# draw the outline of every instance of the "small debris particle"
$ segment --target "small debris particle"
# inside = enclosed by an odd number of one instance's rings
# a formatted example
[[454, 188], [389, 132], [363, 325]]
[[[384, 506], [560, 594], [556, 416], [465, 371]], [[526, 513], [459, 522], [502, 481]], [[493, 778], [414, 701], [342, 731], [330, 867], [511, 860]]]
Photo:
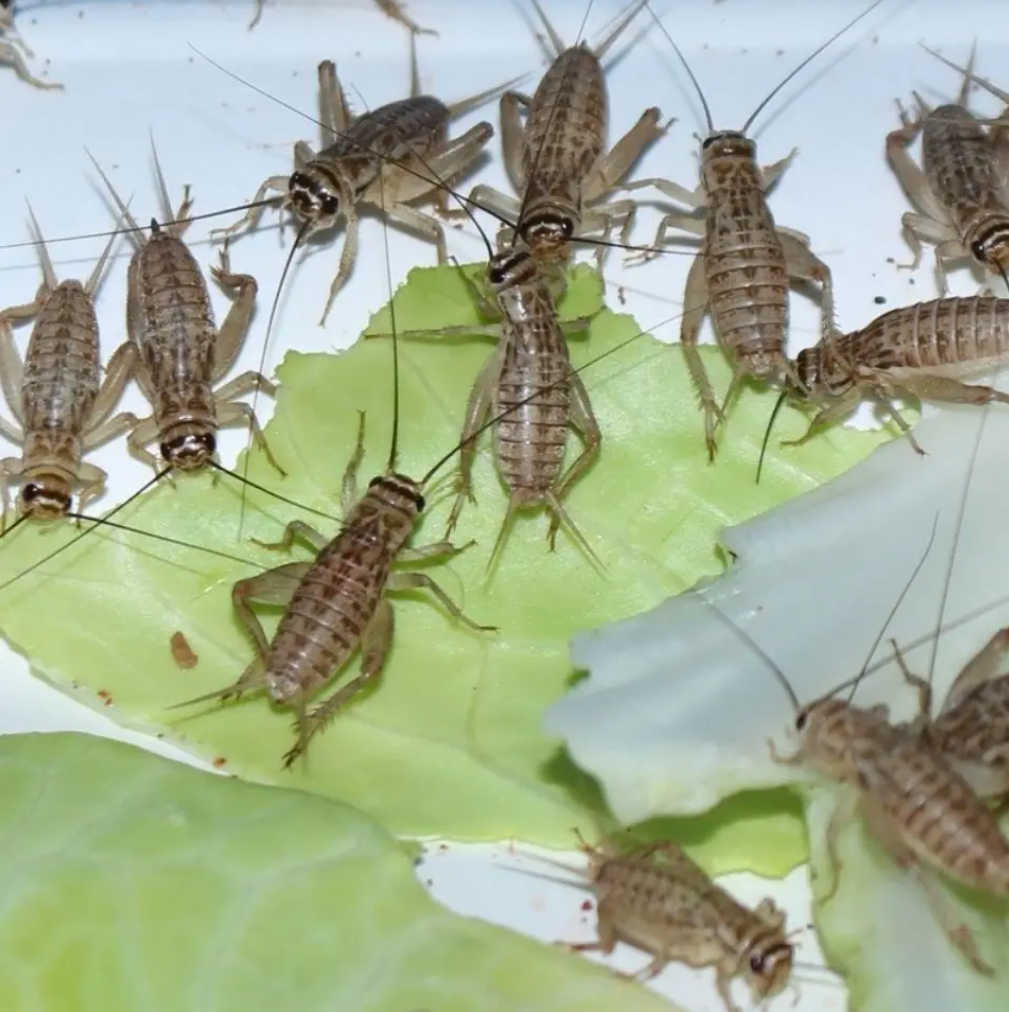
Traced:
[[98, 699], [101, 699], [106, 707], [113, 705], [113, 700], [110, 693], [106, 690], [102, 689], [97, 692]]
[[182, 631], [176, 631], [170, 639], [170, 647], [173, 660], [178, 667], [185, 670], [192, 669], [198, 662], [198, 657], [192, 649]]
[[433, 888], [434, 884], [434, 880], [432, 879], [426, 879], [426, 884], [428, 888]]
[[593, 904], [591, 900], [587, 899], [582, 902], [581, 906], [581, 910], [585, 912], [590, 912], [593, 908]]
[[440, 843], [438, 847], [439, 852], [447, 852], [449, 849], [448, 845], [444, 843]]
[[909, 284], [913, 286], [914, 284], [915, 286], [915, 280], [914, 278], [910, 278], [909, 280]]
[[885, 297], [881, 295], [874, 296], [874, 303], [878, 305], [885, 305], [886, 301]]
[[626, 306], [626, 294], [625, 290], [623, 286], [618, 286], [617, 292], [619, 301], [622, 306]]
[[212, 766], [217, 769], [221, 769], [225, 766], [227, 761], [225, 757], [221, 756], [216, 756], [212, 762]]
[[895, 258], [891, 257], [886, 257], [886, 262], [890, 264], [894, 264], [896, 263]]

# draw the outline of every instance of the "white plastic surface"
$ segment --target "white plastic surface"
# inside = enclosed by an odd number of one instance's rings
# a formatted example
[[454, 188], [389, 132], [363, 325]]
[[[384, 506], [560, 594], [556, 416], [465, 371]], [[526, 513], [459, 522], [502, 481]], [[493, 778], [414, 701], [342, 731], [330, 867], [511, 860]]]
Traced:
[[[225, 76], [195, 53], [189, 44], [311, 116], [315, 108], [315, 66], [324, 58], [334, 59], [356, 109], [376, 106], [406, 94], [408, 34], [364, 1], [273, 2], [255, 32], [247, 31], [253, 4], [105, 2], [22, 5], [16, 24], [37, 55], [29, 66], [66, 85], [65, 92], [39, 92], [0, 70], [4, 151], [0, 172], [6, 212], [0, 217], [0, 245], [28, 240], [22, 199], [30, 198], [48, 238], [105, 230], [113, 221], [83, 150], [86, 144], [143, 218], [157, 213], [148, 134], [153, 131], [174, 201], [186, 182], [194, 184], [195, 213], [238, 204], [267, 176], [290, 171], [292, 143], [318, 138], [314, 124]], [[980, 36], [979, 72], [997, 75], [1009, 55], [1009, 9], [1002, 0], [951, 5], [948, 0], [894, 0], [885, 3], [776, 97], [755, 128], [765, 162], [777, 161], [797, 144], [801, 151], [773, 194], [772, 207], [779, 223], [806, 232], [835, 273], [840, 326], [853, 327], [892, 307], [934, 296], [930, 252], [918, 273], [898, 272], [892, 262], [908, 260], [899, 218], [909, 207], [883, 157], [883, 138], [897, 123], [893, 99], [917, 89], [928, 99], [951, 97], [960, 86], [956, 76], [916, 46], [922, 39], [965, 62], [973, 37]], [[780, 77], [863, 6], [858, 0], [813, 3], [808, 0], [670, 0], [658, 8], [705, 88], [717, 127], [738, 127]], [[441, 35], [418, 39], [422, 87], [449, 102], [528, 71], [530, 91], [543, 64], [523, 0], [411, 0], [409, 14]], [[586, 938], [592, 921], [579, 891], [501, 870], [503, 848], [433, 845], [419, 872], [438, 897], [457, 909], [499, 921], [546, 940]], [[663, 175], [693, 188], [697, 175], [695, 131], [705, 131], [698, 104], [667, 43], [643, 15], [634, 49], [610, 63], [611, 137], [620, 136], [650, 103], [678, 121], [640, 163], [635, 175]], [[316, 323], [338, 256], [338, 245], [316, 246], [293, 273], [282, 303], [267, 374], [289, 346], [308, 351], [347, 346], [358, 334], [370, 313], [388, 300], [381, 229], [370, 219], [363, 224], [359, 262], [324, 331]], [[0, 653], [0, 731], [74, 729], [109, 734], [179, 757], [179, 752], [128, 732], [30, 677], [24, 663], [4, 649]], [[625, 273], [615, 253], [607, 261], [608, 278], [625, 286], [627, 310], [661, 339], [676, 340], [678, 303], [689, 259], [672, 255]], [[268, 307], [292, 234], [279, 240], [274, 213], [258, 232], [232, 246], [233, 265], [260, 278], [262, 305], [237, 371], [258, 366]], [[33, 249], [0, 249], [0, 304], [30, 302], [40, 277]], [[719, 1009], [710, 974], [672, 968], [651, 984], [691, 1012]], [[126, 243], [98, 299], [106, 354], [123, 338]], [[93, 456], [112, 475], [105, 509], [150, 477], [119, 440]], [[737, 877], [734, 883], [748, 899], [770, 892], [788, 907], [792, 927], [808, 921], [808, 895], [801, 870], [782, 884]], [[95, 239], [52, 245], [59, 276], [85, 276], [105, 240]], [[414, 264], [434, 264], [434, 248], [393, 229], [391, 271], [396, 284]], [[573, 42], [585, 13], [581, 0], [542, 0], [562, 37]], [[836, 986], [802, 983], [797, 1007], [804, 1012], [843, 1008], [843, 992]], [[815, 340], [817, 317], [813, 303], [793, 297], [792, 351]], [[463, 261], [480, 258], [483, 246], [469, 225], [449, 235], [451, 251]], [[508, 191], [495, 138], [488, 163], [461, 188], [466, 192], [477, 178]], [[596, 0], [587, 23], [592, 38], [620, 7], [611, 0]], [[217, 256], [204, 237], [219, 221], [196, 223], [191, 234], [204, 267]], [[955, 294], [974, 294], [978, 279], [964, 269], [950, 276]], [[230, 464], [246, 436], [233, 429], [222, 436], [222, 457]], [[640, 215], [635, 238], [649, 242], [658, 216], [648, 210]], [[459, 132], [483, 117], [497, 124], [497, 108], [491, 103], [452, 128]], [[642, 967], [648, 958], [621, 950], [616, 961], [624, 968]], [[146, 415], [139, 393], [132, 388], [124, 405]], [[998, 105], [982, 96], [977, 107], [992, 113]], [[260, 398], [258, 409], [264, 421], [272, 405]]]

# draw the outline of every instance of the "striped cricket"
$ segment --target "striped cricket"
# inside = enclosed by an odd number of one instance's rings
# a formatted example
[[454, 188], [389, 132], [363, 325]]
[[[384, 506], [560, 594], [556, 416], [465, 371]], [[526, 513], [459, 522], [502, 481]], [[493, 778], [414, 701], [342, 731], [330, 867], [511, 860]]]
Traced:
[[[488, 122], [477, 123], [456, 140], [448, 137], [449, 122], [489, 100], [511, 81], [450, 105], [421, 92], [417, 63], [415, 35], [411, 35], [410, 96], [355, 117], [351, 112], [332, 61], [323, 61], [318, 68], [322, 146], [318, 153], [302, 141], [294, 149], [295, 172], [271, 177], [261, 184], [245, 215], [234, 224], [211, 233], [227, 237], [255, 227], [268, 203], [291, 210], [301, 224], [290, 257], [310, 235], [346, 222], [346, 235], [339, 262], [320, 321], [324, 325], [340, 289], [348, 282], [358, 247], [359, 220], [358, 209], [366, 206], [382, 210], [383, 216], [422, 235], [435, 244], [439, 264], [448, 261], [444, 231], [438, 219], [412, 205], [431, 198], [444, 207], [444, 189], [440, 183], [469, 171], [495, 133]], [[281, 195], [263, 204], [269, 191], [279, 191]]]
[[[945, 264], [968, 259], [1004, 279], [1009, 265], [1009, 190], [1006, 185], [1006, 173], [1009, 168], [1009, 144], [1003, 121], [979, 121], [967, 108], [969, 88], [973, 80], [999, 96], [1009, 106], [1009, 96], [973, 74], [974, 49], [964, 69], [924, 46], [929, 53], [963, 75], [961, 90], [955, 102], [930, 108], [915, 91], [918, 114], [912, 119], [898, 103], [902, 126], [890, 133], [886, 140], [886, 155], [903, 189], [917, 210], [902, 215], [903, 234], [914, 256], [911, 262], [897, 267], [915, 270], [920, 264], [923, 250], [922, 239], [934, 244], [935, 274], [941, 296], [948, 294]], [[921, 168], [912, 159], [907, 149], [920, 132], [922, 161]]]
[[[17, 524], [26, 518], [46, 520], [64, 517], [71, 511], [75, 491], [80, 512], [89, 500], [103, 494], [107, 473], [82, 458], [85, 453], [131, 430], [138, 420], [126, 411], [110, 417], [122, 394], [132, 368], [132, 349], [124, 343], [112, 357], [102, 380], [98, 321], [93, 303], [116, 239], [113, 234], [84, 285], [76, 280], [59, 281], [35, 215], [29, 206], [30, 221], [38, 246], [43, 279], [33, 302], [0, 311], [0, 384], [15, 421], [0, 420], [0, 433], [22, 447], [21, 456], [0, 459], [0, 481], [5, 529], [8, 504], [7, 490], [12, 483], [20, 484]], [[35, 320], [23, 361], [14, 342], [13, 323]]]
[[[793, 281], [817, 281], [821, 286], [821, 310], [825, 321], [833, 318], [832, 277], [828, 266], [811, 251], [809, 236], [776, 224], [765, 196], [794, 158], [797, 148], [776, 164], [760, 168], [755, 143], [746, 133], [774, 96], [806, 66], [883, 2], [877, 0], [821, 45], [766, 95], [739, 130], [716, 130], [705, 95], [686, 60], [663, 25], [655, 19], [683, 65], [701, 101], [709, 131], [701, 146], [701, 185], [694, 191], [661, 178], [643, 179], [623, 186], [626, 191], [650, 186], [693, 209], [704, 209], [703, 219], [680, 211], [664, 216], [652, 245], [656, 249], [630, 258], [639, 264], [658, 255], [671, 227], [699, 236], [702, 242], [687, 277], [680, 337], [684, 355], [704, 412], [705, 443], [712, 462], [716, 452], [715, 432], [747, 378], [777, 383], [790, 377], [793, 369], [786, 355], [789, 285]], [[697, 349], [702, 320], [710, 311], [717, 339], [732, 363], [733, 376], [721, 407]]]
[[1009, 301], [987, 295], [969, 298], [944, 298], [891, 310], [857, 331], [826, 334], [817, 345], [800, 351], [794, 363], [793, 376], [788, 380], [770, 418], [761, 453], [761, 461], [779, 408], [786, 396], [819, 409], [804, 435], [794, 440], [782, 441], [781, 446], [801, 445], [852, 413], [867, 395], [884, 407], [919, 454], [924, 453], [894, 401], [907, 394], [922, 400], [984, 406], [994, 402], [1009, 403], [1009, 396], [990, 385], [964, 383], [960, 377], [989, 373], [1009, 356]]
[[[552, 61], [532, 97], [508, 90], [500, 99], [502, 147], [506, 172], [519, 197], [518, 201], [483, 183], [471, 190], [469, 201], [513, 221], [514, 227], [506, 226], [498, 240], [510, 244], [516, 235], [533, 256], [545, 264], [566, 263], [570, 256], [570, 241], [603, 231], [607, 236], [617, 222], [622, 222], [620, 241], [627, 244], [637, 204], [628, 198], [614, 203], [603, 203], [646, 150], [666, 131], [659, 126], [660, 110], [654, 107], [645, 111], [634, 126], [607, 151], [608, 98], [602, 59], [645, 6], [645, 0], [636, 0], [593, 49], [582, 42], [567, 48], [537, 0], [532, 1], [550, 43]], [[606, 245], [596, 247], [600, 270]]]

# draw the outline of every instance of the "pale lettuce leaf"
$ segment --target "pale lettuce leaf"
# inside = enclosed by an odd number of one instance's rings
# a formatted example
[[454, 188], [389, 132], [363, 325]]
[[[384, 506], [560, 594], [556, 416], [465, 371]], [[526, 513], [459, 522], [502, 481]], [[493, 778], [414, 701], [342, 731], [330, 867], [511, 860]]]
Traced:
[[669, 1003], [595, 965], [509, 931], [450, 913], [428, 897], [415, 878], [411, 858], [387, 832], [352, 808], [301, 792], [254, 785], [201, 772], [110, 740], [74, 734], [0, 736], [0, 872], [4, 901], [0, 917], [0, 1006], [13, 1012], [271, 1012], [286, 1008], [306, 1012], [516, 1012], [663, 1012]]
[[[292, 742], [291, 713], [274, 709], [260, 696], [169, 713], [168, 706], [234, 682], [252, 657], [252, 643], [236, 623], [230, 597], [232, 583], [289, 557], [259, 549], [248, 538], [277, 541], [286, 522], [297, 517], [332, 532], [336, 524], [253, 492], [241, 542], [237, 541], [239, 499], [234, 481], [187, 478], [143, 496], [116, 518], [153, 532], [238, 555], [248, 565], [118, 532], [95, 534], [2, 594], [0, 630], [44, 678], [70, 688], [124, 722], [156, 729], [251, 779], [294, 786], [346, 800], [399, 834], [444, 836], [461, 840], [515, 838], [568, 847], [573, 824], [587, 827], [599, 810], [596, 787], [564, 758], [540, 727], [543, 709], [563, 695], [571, 675], [566, 642], [575, 631], [641, 612], [721, 566], [714, 547], [718, 532], [827, 479], [864, 456], [884, 436], [840, 431], [801, 449], [773, 453], [760, 486], [753, 484], [756, 453], [774, 396], [745, 390], [722, 433], [718, 464], [707, 464], [701, 420], [680, 351], [643, 336], [583, 373], [604, 437], [599, 463], [572, 490], [565, 504], [608, 570], [600, 575], [563, 532], [552, 555], [546, 544], [547, 521], [539, 510], [518, 519], [497, 570], [487, 579], [487, 560], [504, 514], [505, 498], [484, 435], [474, 473], [477, 504], [464, 510], [455, 541], [478, 543], [451, 562], [425, 568], [474, 621], [499, 627], [497, 635], [477, 634], [456, 624], [424, 594], [395, 595], [396, 637], [382, 681], [350, 705], [314, 743], [307, 764], [282, 772], [280, 759]], [[290, 475], [281, 481], [257, 455], [249, 475], [285, 495], [336, 516], [341, 477], [356, 437], [359, 409], [368, 412], [361, 486], [384, 467], [389, 451], [392, 394], [391, 341], [363, 340], [341, 355], [290, 353], [278, 371], [281, 387], [267, 435], [273, 452]], [[494, 346], [485, 339], [401, 341], [400, 469], [418, 477], [456, 444], [471, 384]], [[476, 324], [478, 313], [455, 269], [415, 269], [396, 297], [398, 329]], [[613, 349], [639, 333], [634, 319], [603, 310], [570, 346], [576, 364]], [[2, 543], [2, 570], [14, 574], [71, 536], [67, 529], [41, 532], [25, 525]], [[600, 285], [590, 268], [577, 269], [561, 314], [569, 318], [600, 310]], [[439, 540], [451, 499], [449, 468], [429, 491], [430, 508], [414, 543]], [[176, 668], [167, 643], [176, 630], [183, 631], [200, 660], [191, 672]], [[716, 349], [705, 349], [705, 360], [719, 389], [727, 386], [727, 367]], [[805, 417], [785, 411], [780, 434], [801, 433]], [[263, 607], [264, 625], [271, 632], [278, 610]], [[388, 312], [373, 322], [373, 331], [389, 330]], [[353, 658], [342, 678], [358, 669]], [[292, 558], [308, 558], [301, 545]]]

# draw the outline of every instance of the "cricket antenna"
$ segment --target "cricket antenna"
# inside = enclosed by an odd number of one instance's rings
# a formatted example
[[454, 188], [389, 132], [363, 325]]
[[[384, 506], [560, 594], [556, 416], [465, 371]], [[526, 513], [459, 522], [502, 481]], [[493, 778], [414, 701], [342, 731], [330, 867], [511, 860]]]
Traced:
[[[391, 257], [388, 222], [385, 213], [382, 217], [382, 229], [385, 257], [386, 280], [389, 297], [389, 310], [392, 333], [393, 383], [393, 416], [387, 472], [391, 474], [395, 472], [398, 453], [400, 414], [400, 366], [398, 342], [398, 328], [396, 318], [396, 310], [391, 268]], [[385, 197], [384, 178], [380, 172], [379, 177], [380, 198], [383, 212], [385, 211]]]
[[765, 664], [778, 680], [784, 689], [796, 712], [802, 711], [802, 707], [797, 694], [781, 668], [747, 631], [730, 618], [724, 611], [701, 590], [695, 591], [699, 597], [734, 634], [737, 638], [752, 650]]
[[842, 36], [879, 6], [885, 0], [876, 0], [862, 12], [843, 26], [802, 61], [765, 96], [744, 124], [740, 132], [746, 134], [759, 114], [763, 111], [772, 99], [791, 81], [817, 57]]
[[858, 675], [851, 681], [843, 683], [821, 698], [828, 698], [836, 692], [848, 685], [850, 689], [847, 701], [850, 704], [859, 685], [868, 672], [869, 665], [884, 636], [886, 631], [907, 595], [928, 558], [935, 541], [940, 515], [938, 511], [934, 517], [930, 536], [923, 553], [887, 615], [886, 619], [872, 644]]
[[[710, 108], [703, 91], [694, 73], [685, 57], [659, 18], [652, 9], [650, 4], [646, 2], [645, 7], [673, 49], [687, 73], [700, 99], [705, 117], [709, 135], [716, 132]], [[745, 126], [743, 132], [745, 133]]]
[[948, 601], [954, 568], [957, 556], [959, 543], [966, 512], [971, 484], [973, 479], [990, 408], [990, 402], [983, 405], [980, 421], [967, 467], [966, 478], [955, 521], [953, 541], [940, 599], [935, 635], [932, 641], [928, 671], [928, 683], [931, 688], [937, 659], [939, 640]]
[[[260, 375], [264, 374], [269, 345], [282, 292], [296, 253], [301, 250], [303, 241], [313, 226], [311, 221], [306, 221], [299, 229], [285, 262], [271, 307], [261, 353], [258, 371]], [[242, 467], [241, 479], [246, 485], [250, 484], [248, 477], [253, 439], [253, 434], [251, 430]], [[246, 492], [243, 486], [240, 505], [238, 533], [237, 538], [241, 539], [246, 508]], [[258, 382], [253, 392], [251, 408], [253, 416], [255, 415], [260, 389]]]
[[755, 483], [759, 485], [764, 460], [771, 433], [778, 414], [786, 399], [788, 393], [787, 389], [783, 389], [776, 401], [768, 422], [762, 442], [759, 456]]
[[[80, 541], [90, 533], [93, 528], [88, 528], [78, 534], [73, 538], [0, 585], [0, 592], [16, 583]], [[159, 471], [137, 491], [111, 510], [105, 519], [118, 513], [137, 499], [173, 470], [170, 466]], [[24, 514], [10, 530], [14, 529], [28, 514]], [[85, 518], [94, 522], [96, 518]]]

